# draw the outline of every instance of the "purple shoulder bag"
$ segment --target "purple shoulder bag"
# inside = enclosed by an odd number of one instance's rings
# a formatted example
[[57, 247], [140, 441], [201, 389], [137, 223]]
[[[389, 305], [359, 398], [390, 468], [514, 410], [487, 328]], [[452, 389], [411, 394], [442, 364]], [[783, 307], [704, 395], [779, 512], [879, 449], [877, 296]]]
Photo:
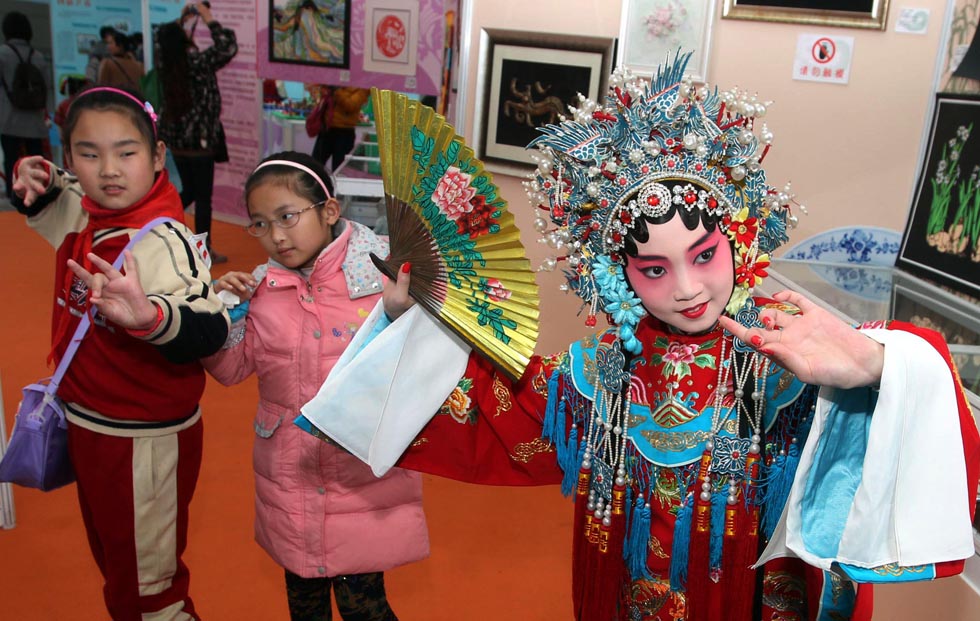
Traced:
[[[22, 389], [23, 397], [18, 407], [14, 426], [8, 446], [0, 462], [0, 482], [7, 482], [44, 491], [50, 491], [74, 482], [75, 476], [68, 452], [67, 424], [61, 400], [56, 395], [60, 383], [91, 323], [91, 314], [86, 312], [73, 335], [70, 344], [52, 377], [27, 386]], [[130, 241], [114, 262], [113, 267], [118, 270], [123, 263], [125, 250], [129, 249], [154, 227], [165, 222], [173, 222], [173, 218], [157, 218], [145, 225]]]

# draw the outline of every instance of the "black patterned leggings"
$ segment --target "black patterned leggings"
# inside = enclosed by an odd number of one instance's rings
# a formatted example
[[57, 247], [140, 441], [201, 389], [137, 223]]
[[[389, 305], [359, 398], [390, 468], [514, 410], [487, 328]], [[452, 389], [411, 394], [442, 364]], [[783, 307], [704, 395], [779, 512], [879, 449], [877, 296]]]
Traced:
[[332, 621], [332, 614], [330, 600], [331, 586], [334, 592], [338, 609], [344, 621], [398, 621], [387, 600], [384, 585], [384, 576], [382, 572], [319, 578], [303, 578], [288, 571], [285, 572], [288, 603], [291, 621]]

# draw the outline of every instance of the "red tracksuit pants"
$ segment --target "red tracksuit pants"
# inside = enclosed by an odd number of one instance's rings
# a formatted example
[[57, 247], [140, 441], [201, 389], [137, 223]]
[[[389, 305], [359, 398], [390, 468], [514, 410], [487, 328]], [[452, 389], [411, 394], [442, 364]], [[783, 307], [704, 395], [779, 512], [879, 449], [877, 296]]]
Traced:
[[150, 437], [122, 437], [98, 433], [74, 424], [69, 425], [69, 451], [76, 472], [78, 497], [91, 551], [105, 581], [103, 598], [113, 621], [183, 621], [199, 619], [188, 594], [189, 571], [181, 559], [187, 543], [188, 507], [194, 492], [201, 464], [203, 424], [199, 419], [195, 424], [178, 432]]

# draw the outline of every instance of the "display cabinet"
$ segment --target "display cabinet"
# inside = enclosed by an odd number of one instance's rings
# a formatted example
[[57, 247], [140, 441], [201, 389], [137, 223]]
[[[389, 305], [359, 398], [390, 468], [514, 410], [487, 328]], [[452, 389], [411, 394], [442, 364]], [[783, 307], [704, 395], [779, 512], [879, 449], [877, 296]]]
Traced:
[[974, 410], [980, 410], [980, 306], [979, 300], [951, 292], [892, 267], [864, 266], [849, 264], [818, 263], [777, 259], [773, 261], [770, 279], [765, 283], [766, 294], [784, 288], [797, 290], [849, 322], [856, 323], [880, 319], [894, 319], [933, 329], [943, 334], [948, 343]]

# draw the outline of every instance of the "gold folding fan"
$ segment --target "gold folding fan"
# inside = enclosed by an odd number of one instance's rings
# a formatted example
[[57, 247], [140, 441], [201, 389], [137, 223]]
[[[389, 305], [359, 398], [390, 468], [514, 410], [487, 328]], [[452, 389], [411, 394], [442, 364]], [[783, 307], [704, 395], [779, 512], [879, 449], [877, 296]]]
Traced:
[[432, 109], [401, 94], [371, 88], [390, 235], [390, 256], [387, 262], [372, 256], [376, 266], [392, 280], [403, 262], [412, 263], [410, 294], [420, 305], [484, 355], [513, 380], [521, 376], [533, 352], [538, 334], [538, 289], [515, 223], [490, 175], [450, 124]]

